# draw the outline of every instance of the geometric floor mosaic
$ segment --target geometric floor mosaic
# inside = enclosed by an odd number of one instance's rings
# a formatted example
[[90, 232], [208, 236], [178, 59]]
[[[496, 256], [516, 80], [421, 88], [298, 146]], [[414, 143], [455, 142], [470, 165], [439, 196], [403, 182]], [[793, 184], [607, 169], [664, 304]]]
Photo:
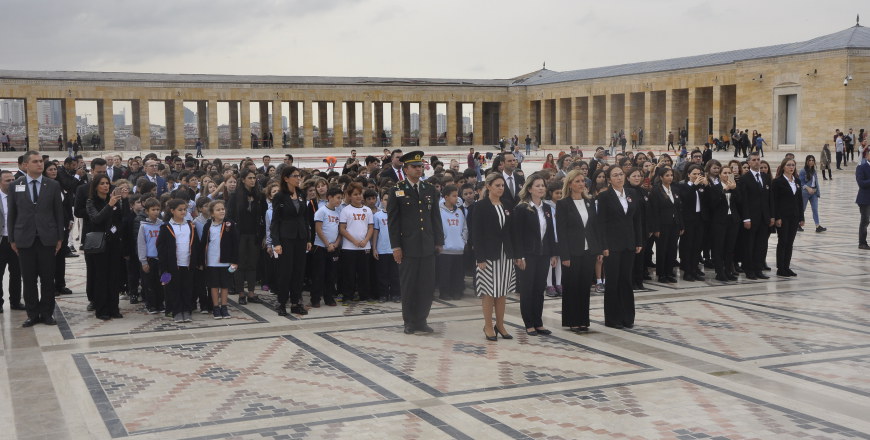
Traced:
[[832, 288], [746, 295], [725, 297], [730, 300], [767, 307], [773, 309], [828, 319], [842, 323], [854, 323], [870, 327], [870, 298], [867, 294], [868, 290], [863, 289], [839, 287], [840, 288]]
[[768, 369], [797, 378], [813, 382], [864, 396], [870, 398], [870, 355], [859, 355], [847, 357], [810, 361], [797, 362], [786, 364], [767, 366]]

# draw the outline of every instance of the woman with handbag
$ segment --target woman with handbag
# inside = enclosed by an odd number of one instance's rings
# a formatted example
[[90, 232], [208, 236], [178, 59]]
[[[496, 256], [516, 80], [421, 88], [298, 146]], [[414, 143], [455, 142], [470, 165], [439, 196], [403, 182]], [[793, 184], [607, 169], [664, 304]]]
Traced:
[[85, 238], [85, 252], [92, 255], [93, 267], [99, 267], [105, 279], [93, 282], [94, 290], [94, 309], [96, 317], [102, 320], [123, 317], [119, 310], [119, 300], [118, 291], [122, 278], [126, 273], [122, 265], [121, 238], [121, 229], [124, 214], [128, 208], [122, 194], [126, 187], [113, 189], [110, 194], [111, 184], [107, 174], [98, 174], [91, 182], [86, 203], [87, 217], [85, 217], [86, 227], [89, 232]]

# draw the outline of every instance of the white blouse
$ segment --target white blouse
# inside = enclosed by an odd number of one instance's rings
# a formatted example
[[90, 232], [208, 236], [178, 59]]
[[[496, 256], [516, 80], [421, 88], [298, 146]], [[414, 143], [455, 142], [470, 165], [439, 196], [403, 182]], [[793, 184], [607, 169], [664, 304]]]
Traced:
[[[574, 200], [575, 206], [580, 216], [584, 226], [586, 226], [588, 223], [589, 214], [584, 200], [580, 199], [581, 200]], [[588, 244], [588, 240], [584, 239], [584, 250], [588, 250], [589, 248]]]

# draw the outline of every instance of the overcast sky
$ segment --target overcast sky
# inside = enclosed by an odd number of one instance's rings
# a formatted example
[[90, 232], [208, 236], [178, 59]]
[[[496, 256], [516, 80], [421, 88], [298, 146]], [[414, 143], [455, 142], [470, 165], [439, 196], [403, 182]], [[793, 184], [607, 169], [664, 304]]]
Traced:
[[870, 25], [870, 0], [716, 1], [665, 0], [653, 1], [444, 0], [423, 2], [403, 0], [85, 0], [77, 1], [5, 0], [2, 10], [0, 57], [2, 69], [292, 75], [472, 78], [509, 78], [539, 69], [545, 60], [549, 69], [560, 71], [802, 41], [854, 26], [856, 14], [864, 15], [863, 24]]

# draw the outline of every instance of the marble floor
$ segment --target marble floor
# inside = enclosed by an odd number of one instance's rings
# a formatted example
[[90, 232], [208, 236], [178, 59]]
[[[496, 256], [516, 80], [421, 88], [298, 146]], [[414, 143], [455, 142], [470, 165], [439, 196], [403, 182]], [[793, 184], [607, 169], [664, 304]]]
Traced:
[[[797, 238], [793, 268], [800, 276], [724, 284], [714, 281], [662, 285], [651, 281], [637, 296], [637, 323], [630, 331], [603, 327], [602, 296], [592, 296], [593, 325], [589, 334], [577, 335], [560, 328], [560, 299], [546, 299], [543, 322], [554, 331], [550, 337], [525, 336], [515, 297], [508, 303], [508, 322], [515, 339], [488, 343], [483, 337], [479, 303], [469, 295], [458, 301], [435, 301], [430, 318], [433, 335], [403, 335], [399, 304], [362, 304], [314, 309], [306, 316], [279, 317], [269, 307], [275, 297], [262, 291], [265, 304], [231, 305], [232, 320], [214, 320], [208, 315], [194, 315], [193, 323], [177, 324], [122, 301], [124, 319], [101, 322], [85, 311], [83, 258], [69, 260], [69, 284], [75, 294], [58, 299], [57, 327], [20, 328], [24, 313], [7, 309], [0, 317], [0, 439], [94, 439], [129, 437], [140, 439], [296, 439], [309, 438], [398, 439], [599, 438], [640, 439], [809, 439], [870, 438], [870, 252], [858, 250], [854, 179], [851, 167], [822, 186], [822, 223], [829, 231], [815, 234], [811, 224]], [[768, 262], [773, 264], [776, 235], [771, 237]]]

